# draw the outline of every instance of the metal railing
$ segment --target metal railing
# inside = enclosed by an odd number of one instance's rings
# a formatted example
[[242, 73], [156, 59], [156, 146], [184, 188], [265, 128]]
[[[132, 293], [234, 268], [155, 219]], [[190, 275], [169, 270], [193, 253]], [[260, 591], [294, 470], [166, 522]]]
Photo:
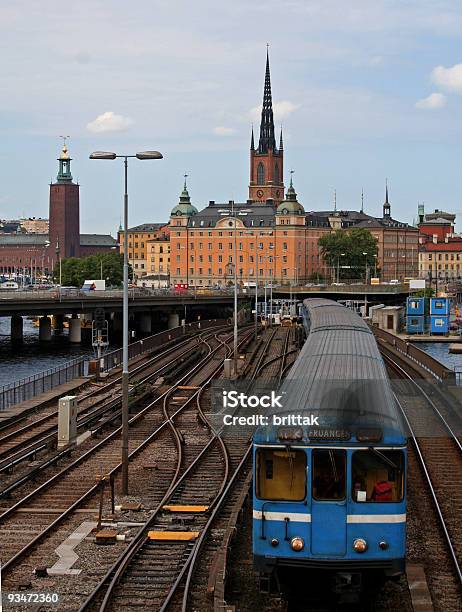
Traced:
[[[186, 333], [224, 324], [221, 320], [206, 320], [189, 323], [185, 325], [166, 330], [140, 340], [129, 345], [129, 360], [139, 356], [182, 336]], [[107, 353], [101, 357], [100, 366], [102, 371], [106, 372], [122, 364], [122, 348]]]
[[[4, 410], [25, 401], [29, 400], [42, 393], [49, 391], [58, 386], [77, 378], [87, 375], [89, 356], [83, 356], [28, 377], [5, 385], [0, 386], [0, 411]], [[194, 322], [167, 330], [158, 333], [130, 344], [129, 349], [129, 360], [163, 345], [192, 331], [197, 331], [224, 324], [222, 320], [215, 319]], [[103, 355], [100, 362], [101, 370], [106, 372], [120, 365], [122, 360], [122, 349], [116, 349]]]
[[31, 376], [7, 384], [0, 387], [0, 411], [4, 410], [25, 401], [29, 400], [42, 393], [49, 391], [58, 386], [85, 375], [86, 371], [86, 357], [80, 357], [67, 362], [63, 365], [53, 367]]

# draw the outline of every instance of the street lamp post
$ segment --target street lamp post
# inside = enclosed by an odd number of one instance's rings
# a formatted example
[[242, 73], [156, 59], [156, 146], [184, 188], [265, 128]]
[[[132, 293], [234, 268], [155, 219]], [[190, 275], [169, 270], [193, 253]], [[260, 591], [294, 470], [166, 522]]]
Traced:
[[124, 161], [124, 242], [123, 265], [123, 360], [122, 383], [122, 495], [128, 495], [128, 432], [129, 410], [129, 381], [128, 358], [129, 324], [128, 297], [128, 158], [136, 158], [140, 160], [147, 160], [162, 159], [163, 157], [161, 153], [157, 151], [146, 151], [137, 153], [134, 155], [118, 155], [112, 152], [97, 151], [90, 155], [90, 159], [95, 160], [113, 160], [121, 157]]
[[368, 264], [367, 257], [368, 253], [366, 252], [362, 252], [365, 257], [365, 288], [364, 309], [364, 317], [367, 317], [367, 286], [368, 268]]
[[339, 265], [340, 257], [344, 257], [345, 255], [345, 253], [340, 253], [337, 257], [337, 283], [339, 283], [339, 269], [340, 269]]

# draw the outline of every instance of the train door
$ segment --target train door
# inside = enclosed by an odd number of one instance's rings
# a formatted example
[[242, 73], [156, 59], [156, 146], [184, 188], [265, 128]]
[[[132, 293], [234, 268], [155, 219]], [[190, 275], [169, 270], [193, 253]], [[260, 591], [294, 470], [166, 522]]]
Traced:
[[312, 461], [311, 498], [312, 502], [311, 515], [311, 551], [313, 555], [346, 555], [346, 517], [347, 513], [346, 496], [346, 451], [339, 449], [312, 449]]

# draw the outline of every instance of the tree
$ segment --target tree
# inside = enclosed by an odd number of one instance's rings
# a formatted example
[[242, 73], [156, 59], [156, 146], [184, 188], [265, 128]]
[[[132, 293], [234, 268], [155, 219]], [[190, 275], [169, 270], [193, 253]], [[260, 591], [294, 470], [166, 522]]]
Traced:
[[[115, 252], [110, 252], [78, 258], [74, 257], [66, 258], [61, 261], [62, 285], [81, 287], [85, 280], [96, 279], [102, 278], [107, 281], [108, 285], [117, 286], [121, 285], [123, 280], [123, 256]], [[53, 274], [54, 281], [59, 283], [59, 265], [56, 265]]]
[[[336, 278], [338, 273], [339, 279], [365, 279], [366, 275], [366, 270], [376, 269], [377, 241], [373, 235], [367, 230], [362, 228], [354, 228], [348, 231], [340, 230], [322, 236], [319, 240], [319, 245], [323, 256], [327, 264], [332, 270], [332, 277]], [[370, 279], [370, 272], [368, 275]]]

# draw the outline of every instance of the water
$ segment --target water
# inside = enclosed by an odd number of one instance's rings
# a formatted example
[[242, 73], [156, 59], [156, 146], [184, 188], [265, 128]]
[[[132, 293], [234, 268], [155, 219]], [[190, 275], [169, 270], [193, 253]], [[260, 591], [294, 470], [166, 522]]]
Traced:
[[0, 386], [38, 373], [52, 367], [58, 366], [77, 357], [84, 355], [93, 355], [93, 348], [89, 346], [69, 343], [67, 329], [59, 337], [53, 334], [52, 341], [48, 343], [39, 343], [38, 336], [38, 328], [34, 326], [31, 320], [23, 317], [23, 326], [24, 340], [22, 344], [12, 346], [10, 338], [10, 318], [0, 317]]
[[462, 354], [455, 354], [449, 353], [449, 343], [445, 342], [419, 342], [414, 345], [423, 350], [446, 366], [451, 369], [455, 369], [458, 371], [462, 371]]

